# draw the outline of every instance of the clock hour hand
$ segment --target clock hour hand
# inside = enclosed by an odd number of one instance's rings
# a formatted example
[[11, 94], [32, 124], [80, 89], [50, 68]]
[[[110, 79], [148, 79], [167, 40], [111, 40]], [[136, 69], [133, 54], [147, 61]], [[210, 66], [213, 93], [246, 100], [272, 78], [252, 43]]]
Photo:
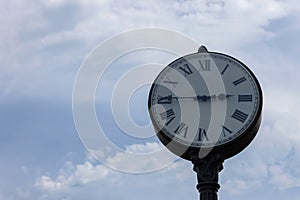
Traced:
[[197, 95], [196, 99], [202, 101], [206, 101], [211, 100], [216, 98], [216, 95], [209, 96], [205, 95]]

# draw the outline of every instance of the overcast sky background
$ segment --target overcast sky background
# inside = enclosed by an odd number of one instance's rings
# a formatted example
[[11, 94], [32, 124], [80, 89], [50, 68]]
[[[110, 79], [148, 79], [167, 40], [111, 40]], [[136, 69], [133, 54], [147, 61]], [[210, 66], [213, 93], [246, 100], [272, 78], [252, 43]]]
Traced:
[[[167, 28], [187, 35], [200, 44], [205, 44], [210, 50], [223, 52], [232, 55], [247, 64], [257, 76], [262, 86], [264, 97], [263, 121], [258, 135], [247, 149], [237, 156], [226, 161], [221, 176], [220, 199], [258, 199], [283, 199], [297, 200], [300, 194], [300, 95], [299, 90], [300, 64], [300, 2], [295, 0], [173, 0], [132, 1], [84, 0], [38, 0], [34, 1], [0, 0], [0, 62], [0, 200], [45, 199], [49, 200], [112, 199], [198, 199], [198, 193], [195, 188], [196, 180], [191, 164], [183, 160], [179, 160], [172, 165], [160, 171], [144, 174], [128, 174], [115, 171], [94, 160], [86, 151], [77, 134], [72, 115], [72, 91], [77, 71], [87, 55], [101, 42], [113, 35], [136, 28], [151, 27]], [[150, 122], [146, 112], [147, 86], [136, 93], [134, 97], [134, 105], [138, 105], [142, 108], [137, 110], [131, 105], [131, 114], [138, 124], [144, 125]], [[115, 136], [114, 143], [125, 143], [126, 149], [140, 152], [159, 148], [159, 142], [154, 138], [140, 142], [129, 140], [119, 141]], [[117, 135], [124, 134], [116, 128], [112, 118], [108, 117], [105, 123], [107, 129]], [[110, 159], [120, 165], [132, 165], [132, 161], [121, 155]], [[105, 113], [110, 117], [111, 111], [96, 104], [98, 113]], [[142, 161], [135, 160], [133, 168], [143, 165]], [[153, 52], [152, 56], [160, 56]]]

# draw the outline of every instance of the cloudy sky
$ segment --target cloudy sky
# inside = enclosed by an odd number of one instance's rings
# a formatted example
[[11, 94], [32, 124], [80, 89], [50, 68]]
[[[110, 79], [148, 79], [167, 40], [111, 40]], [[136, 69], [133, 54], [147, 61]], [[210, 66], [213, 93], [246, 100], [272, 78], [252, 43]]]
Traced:
[[[15, 200], [38, 199], [56, 200], [105, 199], [197, 199], [196, 177], [189, 162], [179, 159], [166, 167], [162, 160], [153, 158], [148, 160], [133, 158], [123, 153], [125, 151], [142, 153], [155, 151], [162, 148], [152, 132], [144, 138], [129, 137], [117, 126], [110, 108], [113, 85], [132, 67], [152, 62], [165, 64], [175, 58], [170, 53], [147, 50], [123, 57], [114, 62], [98, 85], [95, 105], [97, 116], [105, 131], [110, 133], [109, 139], [123, 151], [100, 162], [96, 160], [89, 154], [76, 129], [73, 118], [72, 105], [73, 85], [80, 67], [92, 50], [100, 43], [115, 35], [138, 28], [153, 27], [176, 31], [189, 37], [199, 44], [205, 44], [210, 50], [223, 52], [238, 58], [248, 65], [257, 76], [262, 86], [264, 97], [263, 120], [258, 135], [247, 149], [237, 156], [226, 161], [220, 175], [221, 188], [219, 192], [221, 199], [283, 199], [297, 200], [300, 194], [300, 106], [299, 82], [300, 78], [300, 41], [300, 3], [295, 0], [168, 0], [137, 1], [125, 0], [120, 1], [98, 0], [38, 0], [34, 1], [0, 0], [1, 29], [0, 34], [0, 156], [0, 200]], [[143, 126], [149, 124], [149, 118], [147, 114], [147, 95], [149, 87], [145, 86], [135, 92], [129, 103], [130, 114], [135, 123]], [[126, 166], [127, 171], [144, 170], [146, 165], [158, 169], [152, 172], [135, 174], [112, 170], [111, 166], [119, 169]], [[165, 40], [170, 38], [158, 38]]]

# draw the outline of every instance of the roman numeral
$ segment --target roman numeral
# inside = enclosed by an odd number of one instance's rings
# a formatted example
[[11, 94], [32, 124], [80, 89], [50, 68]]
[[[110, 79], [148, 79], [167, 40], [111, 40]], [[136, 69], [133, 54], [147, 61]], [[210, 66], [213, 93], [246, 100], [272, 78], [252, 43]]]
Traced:
[[226, 133], [232, 134], [231, 133], [233, 132], [231, 130], [224, 126], [222, 126], [222, 132], [224, 137], [226, 137]]
[[229, 66], [229, 64], [227, 64], [223, 70], [222, 69], [221, 75], [223, 75]]
[[246, 79], [244, 76], [234, 81], [233, 83], [235, 86], [247, 80]]
[[169, 123], [174, 120], [175, 116], [175, 114], [173, 110], [174, 109], [170, 109], [164, 112], [160, 113], [160, 115], [163, 120], [167, 120], [166, 124], [165, 125], [171, 124]]
[[198, 131], [198, 141], [205, 141], [203, 140], [209, 141], [209, 139], [207, 135], [207, 133], [205, 129], [199, 128]]
[[186, 138], [188, 129], [188, 127], [185, 123], [181, 122], [179, 126], [178, 126], [174, 132], [176, 134], [184, 133], [183, 136], [185, 138]]
[[176, 114], [174, 113], [173, 109], [170, 109], [160, 114], [162, 119], [164, 120], [165, 119], [169, 118], [174, 115]]
[[171, 104], [172, 100], [172, 95], [164, 96], [162, 96], [158, 95], [157, 102], [159, 104]]
[[172, 84], [173, 87], [177, 87], [175, 86], [179, 83], [175, 81], [174, 81], [171, 80], [167, 77], [165, 81], [163, 82], [165, 83]]
[[210, 60], [208, 59], [206, 59], [202, 61], [200, 59], [199, 61], [200, 67], [199, 71], [210, 71]]
[[243, 123], [244, 123], [248, 116], [249, 115], [245, 113], [237, 109], [236, 109], [232, 116], [231, 117]]
[[238, 95], [238, 102], [252, 102], [252, 95]]
[[184, 76], [186, 76], [192, 74], [193, 72], [189, 66], [188, 64], [184, 64], [184, 65], [179, 67], [180, 71], [181, 69], [183, 73], [184, 71]]

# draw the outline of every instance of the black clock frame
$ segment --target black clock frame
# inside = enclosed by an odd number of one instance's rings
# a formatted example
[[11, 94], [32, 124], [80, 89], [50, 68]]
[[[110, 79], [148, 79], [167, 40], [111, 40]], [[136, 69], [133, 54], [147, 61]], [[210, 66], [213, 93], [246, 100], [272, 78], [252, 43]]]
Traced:
[[[199, 150], [201, 149], [209, 151], [208, 156], [219, 154], [225, 159], [229, 158], [239, 153], [243, 150], [249, 145], [256, 135], [258, 131], [261, 121], [262, 115], [263, 95], [261, 87], [256, 77], [252, 71], [243, 63], [237, 59], [229, 55], [217, 52], [208, 52], [204, 46], [205, 50], [203, 53], [207, 53], [218, 54], [229, 58], [237, 62], [243, 66], [249, 73], [252, 77], [258, 89], [259, 101], [258, 106], [258, 110], [254, 119], [244, 132], [235, 138], [231, 141], [224, 144], [213, 147], [201, 147], [187, 146], [180, 143], [174, 140], [167, 135], [156, 123], [152, 114], [150, 110], [151, 108], [151, 98], [153, 89], [156, 85], [155, 80], [152, 85], [149, 93], [148, 102], [148, 108], [150, 115], [151, 120], [155, 129], [157, 135], [159, 139], [170, 151], [179, 156], [190, 161], [194, 160], [195, 155], [198, 155]], [[175, 62], [180, 59], [184, 59], [184, 57], [181, 57], [170, 63]], [[193, 53], [194, 54], [198, 54], [202, 52]]]

